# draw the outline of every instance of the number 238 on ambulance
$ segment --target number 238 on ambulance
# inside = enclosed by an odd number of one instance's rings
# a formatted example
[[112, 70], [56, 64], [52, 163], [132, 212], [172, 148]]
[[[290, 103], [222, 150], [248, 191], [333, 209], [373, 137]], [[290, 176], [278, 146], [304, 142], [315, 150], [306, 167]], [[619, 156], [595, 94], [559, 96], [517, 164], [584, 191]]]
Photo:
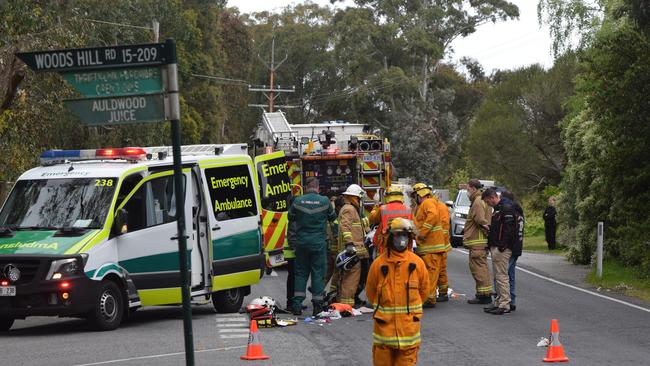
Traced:
[[[173, 174], [173, 161], [168, 147], [87, 150], [51, 150], [41, 154], [42, 165], [26, 172], [17, 180], [0, 213], [0, 331], [8, 330], [15, 320], [31, 316], [67, 316], [88, 318], [99, 330], [116, 329], [127, 313], [143, 306], [181, 304], [176, 202]], [[182, 146], [184, 205], [192, 299], [196, 301], [211, 301], [218, 312], [237, 312], [251, 285], [259, 282], [265, 262], [260, 226], [261, 209], [258, 178], [245, 144]]]

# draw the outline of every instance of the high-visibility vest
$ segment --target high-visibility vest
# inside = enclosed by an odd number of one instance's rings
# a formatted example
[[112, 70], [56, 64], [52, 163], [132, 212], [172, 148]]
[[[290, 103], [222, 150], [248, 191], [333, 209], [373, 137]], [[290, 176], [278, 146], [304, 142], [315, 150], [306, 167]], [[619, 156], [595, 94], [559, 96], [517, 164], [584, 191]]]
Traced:
[[374, 234], [373, 241], [380, 249], [383, 248], [386, 235], [388, 231], [390, 221], [395, 218], [399, 217], [409, 219], [407, 220], [412, 220], [411, 210], [402, 203], [400, 202], [390, 202], [390, 203], [383, 205], [379, 208], [380, 218], [380, 225]]

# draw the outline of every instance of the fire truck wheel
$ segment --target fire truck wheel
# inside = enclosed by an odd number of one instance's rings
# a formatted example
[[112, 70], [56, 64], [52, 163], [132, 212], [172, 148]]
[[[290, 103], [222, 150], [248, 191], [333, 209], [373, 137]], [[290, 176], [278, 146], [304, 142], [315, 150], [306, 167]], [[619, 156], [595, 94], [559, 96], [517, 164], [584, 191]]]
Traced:
[[220, 291], [213, 293], [212, 298], [213, 305], [216, 311], [220, 313], [234, 313], [239, 311], [242, 306], [244, 298], [243, 288], [236, 288], [227, 290]]
[[124, 308], [123, 293], [117, 284], [109, 280], [102, 281], [102, 283], [98, 292], [98, 296], [95, 300], [95, 304], [94, 308], [90, 313], [88, 318], [97, 330], [104, 331], [113, 330], [120, 326], [124, 313]]
[[13, 318], [5, 317], [0, 317], [0, 331], [3, 332], [8, 331], [12, 326], [14, 322], [14, 320]]

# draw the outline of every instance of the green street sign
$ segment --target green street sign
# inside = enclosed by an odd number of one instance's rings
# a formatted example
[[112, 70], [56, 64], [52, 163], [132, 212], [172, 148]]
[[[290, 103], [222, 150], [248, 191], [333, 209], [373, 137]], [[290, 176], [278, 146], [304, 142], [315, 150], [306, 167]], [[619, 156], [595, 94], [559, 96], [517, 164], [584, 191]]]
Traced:
[[98, 97], [121, 96], [158, 93], [163, 92], [163, 84], [161, 67], [145, 67], [143, 68], [125, 68], [90, 71], [68, 72], [64, 73], [64, 79], [85, 97]]
[[139, 95], [120, 97], [77, 99], [64, 101], [65, 106], [78, 115], [82, 122], [92, 126], [101, 125], [116, 125], [149, 122], [158, 122], [166, 120], [164, 109], [164, 98], [162, 94], [151, 94], [149, 95]]

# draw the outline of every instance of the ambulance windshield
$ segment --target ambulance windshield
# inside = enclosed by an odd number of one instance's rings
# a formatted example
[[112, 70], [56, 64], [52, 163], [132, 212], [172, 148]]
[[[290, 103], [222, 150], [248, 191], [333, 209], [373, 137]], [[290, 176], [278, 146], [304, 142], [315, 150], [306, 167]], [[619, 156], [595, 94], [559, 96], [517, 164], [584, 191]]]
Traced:
[[64, 179], [20, 180], [16, 183], [0, 214], [0, 226], [21, 230], [58, 230], [64, 228], [98, 229], [102, 227], [108, 214], [117, 182], [117, 178], [72, 178]]

